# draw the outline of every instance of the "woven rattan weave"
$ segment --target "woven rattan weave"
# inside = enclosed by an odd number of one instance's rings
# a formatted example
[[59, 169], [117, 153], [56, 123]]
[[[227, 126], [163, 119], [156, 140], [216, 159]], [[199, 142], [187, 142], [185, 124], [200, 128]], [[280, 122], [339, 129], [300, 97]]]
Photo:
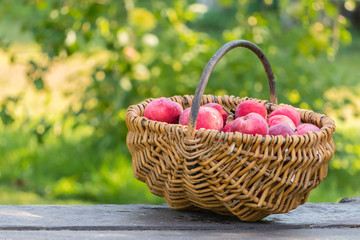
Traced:
[[187, 209], [198, 208], [207, 209], [222, 214], [232, 214], [244, 221], [257, 221], [271, 214], [288, 212], [306, 201], [309, 194], [326, 176], [328, 163], [336, 150], [332, 137], [335, 127], [334, 121], [324, 115], [309, 110], [297, 109], [303, 123], [312, 123], [320, 127], [320, 131], [284, 137], [280, 136], [256, 136], [234, 132], [226, 133], [215, 130], [196, 129], [196, 119], [199, 106], [211, 102], [215, 102], [220, 104], [229, 111], [233, 111], [239, 103], [248, 99], [231, 96], [223, 96], [203, 95], [206, 84], [212, 70], [221, 57], [232, 48], [239, 47], [246, 47], [253, 51], [261, 59], [266, 70], [270, 86], [271, 101], [254, 99], [264, 105], [269, 113], [283, 104], [276, 104], [276, 94], [273, 76], [270, 66], [261, 50], [251, 43], [243, 40], [238, 40], [229, 43], [219, 50], [209, 62], [200, 80], [195, 96], [175, 96], [170, 99], [179, 103], [185, 108], [192, 106], [189, 126], [152, 121], [144, 117], [144, 108], [154, 99], [148, 99], [138, 104], [129, 107], [126, 114], [126, 123], [128, 128], [127, 143], [128, 148], [132, 155], [132, 159], [134, 176], [139, 180], [145, 182], [153, 194], [163, 197], [171, 208], [178, 209]]

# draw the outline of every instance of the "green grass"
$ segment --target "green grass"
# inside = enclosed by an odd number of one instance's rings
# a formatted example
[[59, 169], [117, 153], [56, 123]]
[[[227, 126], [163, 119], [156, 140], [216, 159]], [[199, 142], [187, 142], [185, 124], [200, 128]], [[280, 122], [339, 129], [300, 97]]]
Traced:
[[13, 185], [7, 185], [5, 186], [1, 186], [0, 189], [1, 194], [0, 195], [0, 204], [3, 205], [39, 205], [37, 204], [51, 205], [55, 204], [72, 205], [70, 204], [76, 205], [93, 204], [93, 202], [87, 202], [89, 201], [71, 199], [65, 200], [67, 199], [46, 198], [30, 190], [26, 191], [22, 190], [19, 186]]
[[1, 128], [0, 134], [1, 160], [0, 167], [0, 192], [1, 190], [0, 204], [29, 204], [84, 203], [151, 203], [155, 204], [164, 203], [162, 199], [151, 194], [146, 185], [133, 177], [131, 163], [129, 155], [125, 155], [117, 149], [106, 151], [90, 146], [87, 140], [90, 136], [88, 132], [82, 128], [57, 137], [51, 130], [46, 136], [43, 144], [38, 144], [36, 136], [32, 132], [31, 127], [23, 126], [19, 128], [14, 127]]

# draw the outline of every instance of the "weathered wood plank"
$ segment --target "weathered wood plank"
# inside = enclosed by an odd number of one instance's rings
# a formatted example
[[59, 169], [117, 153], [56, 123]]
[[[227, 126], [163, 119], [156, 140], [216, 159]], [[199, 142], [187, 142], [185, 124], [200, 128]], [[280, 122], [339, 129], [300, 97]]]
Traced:
[[184, 231], [180, 230], [162, 231], [157, 230], [141, 231], [136, 230], [132, 231], [48, 231], [41, 230], [39, 231], [0, 231], [0, 239], [16, 239], [57, 240], [77, 240], [81, 239], [96, 240], [100, 239], [113, 240], [123, 239], [130, 240], [167, 240], [171, 239], [184, 240], [194, 239], [199, 240], [217, 240], [231, 239], [254, 240], [267, 239], [292, 240], [305, 239], [303, 240], [318, 239], [337, 240], [342, 239], [359, 240], [359, 229], [294, 229], [282, 230], [263, 232], [265, 231], [258, 232], [253, 230], [237, 231], [212, 230], [210, 231]]
[[360, 227], [360, 201], [352, 201], [344, 203], [307, 203], [286, 214], [272, 215], [257, 223], [245, 223], [232, 216], [222, 216], [210, 212], [198, 211], [178, 211], [170, 209], [167, 205], [71, 205], [64, 206], [39, 205], [0, 206], [0, 229], [5, 230], [19, 229], [34, 230], [48, 229], [61, 230], [90, 230], [94, 229], [101, 230], [197, 230], [201, 229], [205, 230], [222, 229], [230, 230], [259, 228], [264, 229], [314, 228], [337, 227], [357, 228]]
[[311, 239], [315, 238], [340, 239], [357, 239], [360, 234], [360, 198], [350, 198], [340, 201], [343, 203], [307, 203], [288, 213], [270, 216], [257, 223], [245, 223], [232, 216], [223, 216], [203, 211], [177, 211], [171, 209], [166, 205], [59, 205], [54, 206], [48, 205], [38, 205], [0, 206], [0, 239], [129, 239], [240, 239], [260, 239], [266, 237], [281, 239]]

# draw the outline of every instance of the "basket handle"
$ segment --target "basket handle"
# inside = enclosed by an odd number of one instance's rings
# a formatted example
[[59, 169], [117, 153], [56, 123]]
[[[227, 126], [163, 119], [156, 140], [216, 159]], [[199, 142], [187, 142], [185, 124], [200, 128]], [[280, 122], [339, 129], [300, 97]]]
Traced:
[[270, 101], [275, 104], [277, 104], [277, 97], [275, 85], [275, 81], [272, 69], [268, 60], [264, 53], [258, 46], [251, 42], [244, 40], [235, 40], [230, 42], [229, 42], [219, 49], [212, 57], [207, 64], [202, 74], [199, 82], [196, 89], [193, 101], [188, 124], [188, 129], [186, 134], [188, 139], [194, 139], [195, 137], [196, 124], [199, 110], [200, 106], [201, 98], [202, 97], [209, 78], [215, 66], [220, 60], [224, 55], [232, 49], [238, 47], [243, 47], [247, 48], [256, 54], [261, 61], [265, 70], [268, 79], [270, 94]]

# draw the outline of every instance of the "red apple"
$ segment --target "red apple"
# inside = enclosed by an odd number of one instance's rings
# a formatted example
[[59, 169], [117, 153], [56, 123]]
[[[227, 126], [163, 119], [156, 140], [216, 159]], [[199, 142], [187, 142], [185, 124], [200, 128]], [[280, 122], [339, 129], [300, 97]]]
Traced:
[[296, 109], [294, 107], [290, 106], [286, 106], [275, 109], [268, 117], [269, 118], [271, 118], [272, 116], [279, 115], [284, 115], [288, 117], [294, 122], [295, 126], [298, 126], [300, 123], [301, 122], [300, 115]]
[[223, 129], [221, 130], [224, 132], [231, 132], [232, 131], [232, 127], [234, 123], [234, 121], [231, 121], [226, 124], [225, 125]]
[[183, 112], [183, 108], [182, 107], [179, 103], [172, 101], [167, 98], [163, 97], [154, 100], [151, 102], [145, 107], [144, 116], [150, 120], [153, 120], [162, 122], [173, 123], [178, 123], [179, 115]]
[[289, 125], [285, 124], [277, 124], [279, 125], [275, 125], [269, 128], [269, 135], [275, 136], [278, 135], [282, 135], [284, 138], [287, 135], [291, 136], [292, 135], [297, 135], [290, 127]]
[[320, 129], [316, 126], [312, 124], [308, 123], [305, 123], [298, 125], [296, 131], [298, 135], [307, 134], [305, 133], [310, 132], [319, 131]]
[[[201, 106], [199, 109], [199, 111], [196, 125], [196, 129], [204, 128], [207, 129], [221, 130], [223, 126], [223, 119], [219, 111], [211, 107], [207, 107]], [[183, 125], [188, 125], [189, 118], [191, 109], [191, 107], [190, 107], [186, 109], [185, 109], [182, 114], [181, 114], [179, 119], [179, 123]]]
[[283, 123], [283, 124], [287, 124], [294, 132], [296, 128], [296, 127], [293, 121], [288, 117], [284, 115], [275, 115], [269, 118], [268, 118], [267, 122], [269, 126], [270, 127]]
[[224, 125], [225, 124], [228, 116], [229, 115], [220, 104], [216, 103], [209, 103], [202, 106], [205, 107], [210, 107], [214, 108], [219, 111], [219, 112], [222, 116], [223, 120]]
[[258, 134], [263, 135], [263, 136], [268, 134], [268, 126], [265, 119], [259, 114], [257, 113], [250, 113], [245, 116], [240, 117], [235, 119], [231, 130], [233, 131], [237, 131], [246, 134], [250, 134], [254, 135]]
[[263, 117], [265, 120], [267, 115], [267, 110], [265, 107], [265, 106], [258, 102], [253, 100], [247, 100], [243, 102], [242, 102], [236, 107], [235, 114], [235, 118], [245, 116], [250, 113], [257, 113]]

